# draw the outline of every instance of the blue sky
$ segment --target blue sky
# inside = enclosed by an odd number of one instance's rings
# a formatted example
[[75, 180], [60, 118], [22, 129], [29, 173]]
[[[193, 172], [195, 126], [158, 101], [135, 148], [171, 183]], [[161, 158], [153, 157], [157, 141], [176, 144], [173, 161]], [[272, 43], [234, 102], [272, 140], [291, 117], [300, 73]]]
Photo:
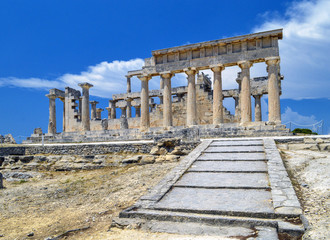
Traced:
[[[282, 111], [283, 122], [293, 121], [299, 124], [312, 124], [322, 120], [326, 121], [324, 133], [330, 133], [329, 93], [330, 89], [328, 59], [330, 52], [330, 1], [323, 0], [315, 1], [234, 1], [205, 1], [185, 0], [150, 1], [54, 0], [0, 0], [0, 87], [1, 101], [0, 134], [11, 133], [15, 136], [29, 136], [35, 127], [42, 127], [46, 132], [48, 120], [48, 99], [44, 96], [50, 88], [63, 88], [67, 86], [78, 88], [77, 83], [87, 81], [93, 83], [95, 87], [91, 89], [92, 98], [100, 101], [100, 107], [105, 108], [108, 100], [113, 93], [125, 92], [126, 86], [125, 73], [129, 70], [137, 69], [142, 66], [144, 58], [150, 57], [152, 50], [205, 41], [279, 28], [284, 28], [284, 39], [280, 41], [281, 72], [285, 77], [283, 82]], [[236, 88], [235, 78], [239, 69], [234, 67], [223, 71], [224, 89]], [[255, 64], [251, 70], [251, 76], [266, 76], [265, 64]], [[184, 75], [177, 75], [172, 84], [177, 86], [187, 84]], [[153, 77], [149, 86], [154, 89], [159, 88], [159, 79]], [[139, 91], [139, 80], [132, 79], [133, 90]], [[57, 102], [57, 110], [60, 117], [62, 107], [61, 102]], [[226, 107], [232, 111], [232, 102], [228, 102]], [[263, 102], [266, 107], [267, 98]]]

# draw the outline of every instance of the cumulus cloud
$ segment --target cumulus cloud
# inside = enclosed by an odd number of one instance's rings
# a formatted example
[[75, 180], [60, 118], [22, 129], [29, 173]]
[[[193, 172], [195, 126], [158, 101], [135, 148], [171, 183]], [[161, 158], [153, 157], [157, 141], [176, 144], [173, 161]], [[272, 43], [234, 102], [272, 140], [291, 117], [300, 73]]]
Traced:
[[94, 66], [90, 66], [87, 70], [82, 72], [79, 74], [65, 74], [53, 80], [49, 80], [37, 78], [22, 79], [13, 77], [4, 78], [0, 78], [0, 86], [10, 86], [48, 90], [52, 88], [63, 88], [67, 86], [78, 89], [78, 83], [85, 82], [89, 82], [95, 86], [91, 89], [91, 95], [107, 98], [110, 98], [113, 93], [118, 93], [126, 91], [126, 80], [125, 76], [129, 70], [134, 70], [139, 69], [143, 66], [144, 62], [142, 59], [132, 59], [134, 60], [124, 61], [102, 62]]
[[283, 40], [279, 41], [281, 61], [281, 72], [285, 78], [283, 82], [283, 98], [317, 98], [329, 96], [330, 83], [329, 79], [330, 69], [327, 65], [330, 52], [330, 1], [326, 0], [319, 0], [317, 1], [309, 1], [293, 2], [284, 15], [280, 16], [274, 13], [268, 13], [265, 15], [267, 19], [262, 25], [254, 28], [252, 32], [264, 31], [281, 28], [283, 28]]

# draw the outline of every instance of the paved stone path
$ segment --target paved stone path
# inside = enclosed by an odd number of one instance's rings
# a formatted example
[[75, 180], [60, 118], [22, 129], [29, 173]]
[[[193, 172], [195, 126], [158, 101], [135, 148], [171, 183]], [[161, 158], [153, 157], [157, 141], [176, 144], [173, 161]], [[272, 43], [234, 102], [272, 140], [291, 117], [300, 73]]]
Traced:
[[[196, 222], [214, 224], [256, 227], [271, 227], [273, 231], [272, 235], [267, 235], [267, 239], [277, 239], [276, 231], [281, 234], [300, 234], [304, 231], [299, 220], [302, 211], [275, 144], [274, 140], [268, 138], [248, 140], [244, 139], [230, 140], [206, 140], [200, 145], [186, 158], [148, 194], [142, 197], [135, 206], [122, 212], [120, 217], [138, 217], [142, 218], [183, 222]], [[261, 239], [256, 234], [254, 239]], [[292, 224], [295, 220], [297, 224]]]

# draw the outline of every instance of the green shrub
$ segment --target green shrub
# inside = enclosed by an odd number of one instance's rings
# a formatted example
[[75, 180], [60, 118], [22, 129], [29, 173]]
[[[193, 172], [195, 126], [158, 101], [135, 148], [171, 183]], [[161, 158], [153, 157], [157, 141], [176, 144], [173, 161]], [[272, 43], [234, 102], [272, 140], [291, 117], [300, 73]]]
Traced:
[[319, 134], [311, 131], [313, 130], [302, 128], [303, 129], [299, 128], [297, 128], [293, 130], [292, 133], [297, 134], [295, 133], [300, 133], [313, 135], [317, 135]]

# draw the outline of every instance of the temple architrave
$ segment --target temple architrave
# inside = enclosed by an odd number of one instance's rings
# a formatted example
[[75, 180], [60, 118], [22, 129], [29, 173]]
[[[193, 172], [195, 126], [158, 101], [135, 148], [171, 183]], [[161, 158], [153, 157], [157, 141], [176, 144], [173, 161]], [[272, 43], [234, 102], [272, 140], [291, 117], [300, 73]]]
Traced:
[[[283, 37], [282, 29], [187, 45], [152, 51], [152, 57], [145, 59], [145, 65], [140, 69], [128, 72], [126, 76], [127, 84], [127, 93], [113, 94], [108, 106], [103, 109], [97, 107], [98, 101], [90, 101], [89, 90], [93, 85], [86, 83], [79, 84], [81, 91], [67, 87], [64, 91], [57, 89], [51, 89], [47, 95], [49, 99], [49, 124], [46, 136], [47, 140], [56, 142], [75, 141], [97, 141], [123, 139], [152, 139], [158, 137], [182, 137], [186, 138], [281, 135], [288, 135], [289, 131], [281, 123], [280, 104], [281, 86], [280, 61], [278, 41]], [[222, 86], [222, 72], [233, 66], [239, 66], [241, 70], [236, 77], [237, 88], [224, 90]], [[264, 62], [269, 76], [250, 78], [250, 68], [256, 63]], [[63, 130], [61, 134], [56, 126], [56, 97], [63, 101]], [[172, 88], [172, 79], [174, 75], [183, 72], [187, 77], [187, 86]], [[261, 99], [264, 95], [268, 95], [268, 122], [263, 121], [261, 111]], [[137, 77], [141, 82], [141, 92], [131, 92], [131, 77]], [[230, 113], [223, 105], [224, 98], [231, 98], [235, 103], [235, 113]], [[149, 81], [156, 76], [160, 76], [160, 90], [149, 90]], [[40, 141], [40, 134], [33, 134], [26, 142], [35, 142]], [[213, 84], [208, 76], [199, 71], [209, 69], [213, 72]], [[105, 108], [108, 113], [106, 119], [101, 119], [101, 113]], [[252, 107], [254, 107], [254, 121], [252, 121]], [[254, 97], [255, 106], [250, 105]], [[117, 109], [122, 110], [117, 115]], [[154, 100], [159, 97], [159, 101]]]

